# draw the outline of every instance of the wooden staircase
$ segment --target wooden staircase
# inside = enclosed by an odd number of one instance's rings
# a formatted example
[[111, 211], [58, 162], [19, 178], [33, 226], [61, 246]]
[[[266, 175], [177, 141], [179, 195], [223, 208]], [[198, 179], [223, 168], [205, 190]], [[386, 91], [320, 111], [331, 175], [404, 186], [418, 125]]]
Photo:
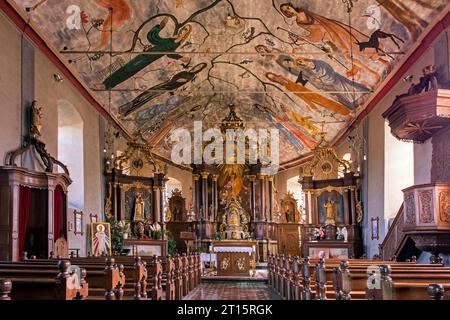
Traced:
[[382, 261], [387, 261], [391, 260], [394, 256], [397, 257], [402, 250], [409, 237], [405, 234], [403, 230], [404, 226], [404, 205], [402, 204], [384, 240], [380, 246], [380, 253]]

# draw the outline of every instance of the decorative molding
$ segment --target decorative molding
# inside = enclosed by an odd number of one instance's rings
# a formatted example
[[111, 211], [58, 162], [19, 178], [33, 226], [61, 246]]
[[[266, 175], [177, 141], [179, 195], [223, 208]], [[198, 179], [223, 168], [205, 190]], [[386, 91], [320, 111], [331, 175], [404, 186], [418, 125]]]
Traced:
[[405, 208], [404, 207], [405, 213], [405, 224], [411, 225], [415, 225], [416, 223], [415, 204], [415, 197], [413, 192], [412, 192], [408, 194], [405, 194], [404, 200]]
[[434, 221], [434, 217], [433, 190], [426, 190], [422, 191], [419, 191], [419, 222], [425, 224], [433, 223]]
[[441, 191], [439, 194], [439, 202], [440, 220], [445, 223], [450, 223], [450, 190], [444, 190], [446, 191]]

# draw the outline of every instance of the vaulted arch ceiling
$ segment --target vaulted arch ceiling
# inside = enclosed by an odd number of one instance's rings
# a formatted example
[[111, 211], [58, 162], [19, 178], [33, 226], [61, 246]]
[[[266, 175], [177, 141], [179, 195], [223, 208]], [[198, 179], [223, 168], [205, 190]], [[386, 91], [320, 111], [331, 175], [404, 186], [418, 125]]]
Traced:
[[227, 115], [229, 102], [235, 104], [237, 112], [249, 128], [277, 128], [281, 130], [281, 163], [286, 163], [309, 152], [319, 137], [322, 121], [326, 121], [325, 130], [330, 141], [337, 136], [363, 108], [364, 104], [436, 15], [448, 4], [449, 0], [295, 0], [289, 3], [282, 0], [16, 0], [16, 4], [27, 12], [31, 21], [55, 48], [59, 49], [96, 97], [130, 133], [140, 130], [159, 155], [170, 159], [171, 146], [169, 137], [171, 130], [181, 127], [192, 129], [194, 120], [202, 120], [204, 128], [215, 126]]

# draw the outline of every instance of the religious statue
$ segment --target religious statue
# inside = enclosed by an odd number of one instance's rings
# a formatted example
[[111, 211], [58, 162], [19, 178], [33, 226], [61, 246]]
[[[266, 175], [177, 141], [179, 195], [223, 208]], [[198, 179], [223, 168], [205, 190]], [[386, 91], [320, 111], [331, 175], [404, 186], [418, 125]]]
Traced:
[[145, 219], [144, 214], [144, 203], [141, 194], [138, 194], [136, 197], [135, 201], [134, 220], [136, 221], [140, 221]]
[[245, 239], [246, 235], [247, 227], [248, 220], [243, 209], [238, 197], [232, 196], [228, 201], [227, 205], [222, 215], [222, 224], [220, 229], [224, 234], [224, 238], [236, 240]]
[[41, 121], [42, 119], [42, 108], [37, 106], [37, 101], [33, 101], [32, 105], [31, 106], [31, 132], [34, 138], [42, 136], [41, 135], [42, 125]]
[[328, 198], [328, 201], [324, 206], [326, 210], [326, 224], [329, 225], [335, 225], [335, 202], [330, 198]]
[[136, 230], [137, 236], [139, 240], [145, 240], [149, 238], [147, 237], [149, 236], [145, 235], [145, 225], [143, 221], [138, 221], [136, 225]]
[[231, 211], [230, 218], [230, 223], [228, 224], [235, 226], [239, 225], [239, 215], [236, 208], [233, 208], [229, 211]]
[[288, 223], [293, 222], [292, 220], [292, 216], [293, 214], [291, 213], [289, 208], [288, 207], [285, 213], [286, 215], [286, 222]]

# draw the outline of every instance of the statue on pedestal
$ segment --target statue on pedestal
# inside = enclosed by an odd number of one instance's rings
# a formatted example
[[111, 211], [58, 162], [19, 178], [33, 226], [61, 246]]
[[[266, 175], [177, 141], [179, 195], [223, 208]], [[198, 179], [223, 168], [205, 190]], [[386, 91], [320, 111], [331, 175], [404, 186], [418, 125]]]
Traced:
[[324, 204], [324, 206], [326, 210], [326, 224], [329, 225], [335, 225], [335, 202], [330, 198], [328, 198], [328, 202]]
[[136, 221], [140, 221], [145, 220], [144, 211], [144, 203], [141, 194], [138, 194], [136, 197], [135, 201], [134, 220]]
[[222, 221], [221, 230], [225, 235], [225, 239], [240, 240], [245, 239], [246, 232], [248, 220], [240, 203], [237, 197], [232, 196], [229, 200], [225, 209], [222, 215]]

